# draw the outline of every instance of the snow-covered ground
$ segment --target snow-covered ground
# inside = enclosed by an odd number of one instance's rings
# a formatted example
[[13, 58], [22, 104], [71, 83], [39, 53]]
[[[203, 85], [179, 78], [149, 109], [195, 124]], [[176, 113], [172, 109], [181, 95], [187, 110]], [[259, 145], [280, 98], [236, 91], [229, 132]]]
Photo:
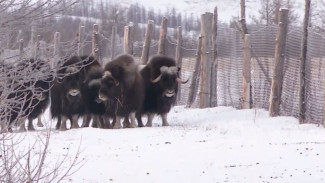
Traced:
[[[52, 131], [48, 158], [54, 160], [58, 159], [69, 151], [69, 155], [73, 156], [81, 143], [81, 152], [79, 158], [84, 164], [79, 171], [63, 182], [88, 183], [172, 183], [219, 183], [223, 182], [236, 183], [260, 183], [264, 182], [279, 183], [304, 183], [308, 182], [317, 183], [325, 182], [325, 129], [312, 124], [299, 125], [297, 119], [290, 117], [281, 117], [269, 118], [266, 110], [239, 110], [229, 107], [220, 107], [205, 109], [187, 109], [182, 106], [176, 106], [170, 113], [168, 117], [170, 127], [161, 127], [161, 122], [159, 118], [154, 119], [154, 127], [149, 128], [119, 129], [115, 130], [88, 128], [64, 131]], [[40, 132], [26, 132], [27, 138]]]

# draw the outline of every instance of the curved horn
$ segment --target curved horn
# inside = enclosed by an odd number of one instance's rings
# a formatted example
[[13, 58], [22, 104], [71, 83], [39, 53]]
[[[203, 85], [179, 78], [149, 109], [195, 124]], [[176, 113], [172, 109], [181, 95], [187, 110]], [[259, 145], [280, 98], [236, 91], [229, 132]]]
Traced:
[[110, 71], [104, 71], [102, 78], [105, 78], [110, 76], [111, 78], [112, 76], [112, 75]]
[[78, 69], [74, 66], [70, 66], [66, 69], [66, 73], [74, 73], [78, 71]]
[[115, 78], [114, 80], [115, 82], [115, 86], [118, 86], [119, 84], [119, 80], [118, 82]]
[[186, 84], [189, 80], [188, 78], [186, 81], [182, 81], [181, 79], [177, 77], [176, 80], [178, 83], [182, 84]]
[[162, 75], [160, 74], [158, 77], [150, 81], [153, 83], [156, 83], [160, 81]]

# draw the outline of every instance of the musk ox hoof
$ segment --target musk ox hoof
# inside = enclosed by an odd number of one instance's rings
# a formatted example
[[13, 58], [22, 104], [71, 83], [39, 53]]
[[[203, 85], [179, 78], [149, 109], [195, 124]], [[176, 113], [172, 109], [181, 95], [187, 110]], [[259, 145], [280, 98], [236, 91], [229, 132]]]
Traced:
[[28, 131], [35, 131], [35, 128], [32, 126], [28, 126]]
[[123, 127], [126, 128], [135, 128], [135, 125], [133, 124], [127, 123], [123, 123]]
[[76, 129], [80, 127], [77, 125], [73, 125], [72, 124], [71, 129]]
[[66, 131], [68, 129], [66, 127], [62, 126], [60, 126], [59, 130], [62, 131]]
[[163, 123], [162, 126], [168, 126], [170, 125], [166, 122], [167, 123]]
[[44, 125], [40, 122], [38, 122], [37, 125], [39, 127], [44, 127]]
[[115, 123], [113, 127], [113, 129], [121, 129], [122, 128], [121, 124]]
[[24, 127], [20, 127], [19, 130], [19, 132], [26, 132], [26, 128]]
[[148, 123], [147, 122], [146, 127], [152, 127], [152, 123]]
[[144, 125], [142, 124], [138, 124], [138, 127], [144, 127]]

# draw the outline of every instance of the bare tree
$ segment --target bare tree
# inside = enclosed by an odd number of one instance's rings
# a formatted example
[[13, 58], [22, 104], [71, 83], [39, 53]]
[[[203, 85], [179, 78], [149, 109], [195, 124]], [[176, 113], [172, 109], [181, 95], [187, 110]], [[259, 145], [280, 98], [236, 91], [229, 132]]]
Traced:
[[289, 9], [289, 23], [294, 23], [296, 22], [298, 18], [298, 14], [294, 11], [296, 6], [295, 1], [289, 0], [261, 0], [261, 9], [257, 12], [259, 13], [259, 17], [252, 17], [254, 23], [259, 24], [271, 25], [275, 25], [278, 24], [279, 12], [281, 8], [285, 8]]

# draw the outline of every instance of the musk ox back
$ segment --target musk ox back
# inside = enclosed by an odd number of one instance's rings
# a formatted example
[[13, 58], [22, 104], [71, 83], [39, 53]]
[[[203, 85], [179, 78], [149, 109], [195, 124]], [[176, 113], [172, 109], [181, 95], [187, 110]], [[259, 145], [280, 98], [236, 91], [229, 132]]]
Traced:
[[85, 114], [85, 108], [84, 101], [82, 97], [82, 83], [84, 79], [81, 71], [83, 64], [81, 58], [77, 56], [74, 56], [70, 58], [63, 60], [63, 64], [59, 66], [59, 68], [57, 72], [57, 76], [51, 89], [51, 105], [50, 109], [52, 118], [57, 118], [58, 120], [56, 128], [62, 130], [66, 130], [66, 122], [68, 118], [71, 123], [71, 128], [79, 128], [78, 121], [79, 116]]
[[143, 107], [143, 113], [148, 113], [148, 119], [147, 126], [152, 126], [152, 121], [154, 114], [158, 114], [162, 116], [162, 126], [168, 126], [167, 118], [167, 114], [175, 103], [178, 89], [178, 82], [183, 84], [188, 81], [184, 82], [179, 79], [179, 72], [180, 68], [177, 67], [174, 59], [164, 56], [155, 56], [150, 59], [145, 67], [140, 71], [144, 81], [145, 85], [145, 97]]
[[[99, 98], [107, 103], [109, 102], [111, 106], [114, 106], [115, 113], [116, 115], [114, 128], [120, 128], [120, 119], [124, 116], [124, 127], [135, 127], [135, 112], [136, 112], [142, 109], [142, 105], [144, 94], [144, 90], [142, 77], [138, 71], [137, 66], [132, 56], [125, 54], [116, 57], [110, 62], [106, 64], [103, 74], [101, 82], [101, 86], [99, 92]], [[129, 124], [129, 115], [131, 118], [131, 124]]]

